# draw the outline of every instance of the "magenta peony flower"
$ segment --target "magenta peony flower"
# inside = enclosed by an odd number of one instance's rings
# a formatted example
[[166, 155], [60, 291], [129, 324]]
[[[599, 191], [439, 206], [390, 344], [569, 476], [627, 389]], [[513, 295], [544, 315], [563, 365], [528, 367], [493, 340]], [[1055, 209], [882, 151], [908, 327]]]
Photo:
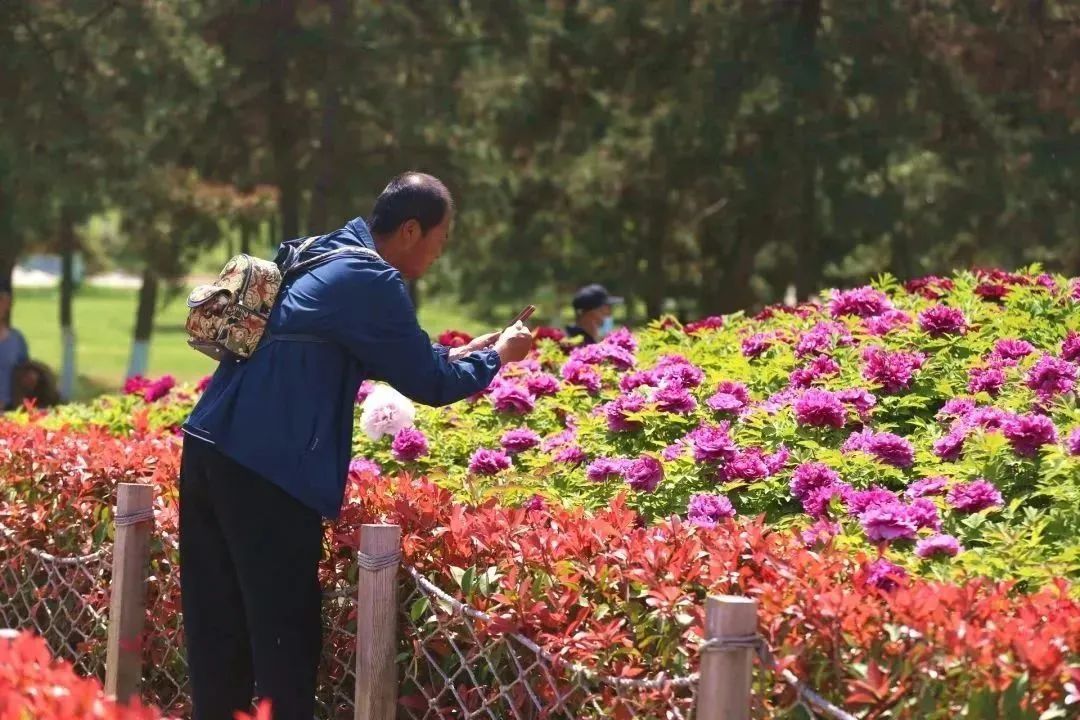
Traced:
[[569, 360], [564, 365], [562, 371], [563, 378], [570, 384], [583, 387], [591, 393], [597, 393], [600, 389], [602, 382], [601, 374], [593, 367], [576, 360]]
[[938, 413], [936, 417], [940, 420], [948, 417], [959, 418], [963, 418], [967, 416], [976, 409], [976, 405], [974, 399], [966, 397], [958, 397], [949, 399]]
[[670, 462], [680, 458], [685, 454], [687, 447], [683, 440], [680, 440], [664, 448], [661, 454], [663, 459]]
[[875, 433], [868, 428], [849, 436], [841, 448], [843, 452], [862, 451], [874, 456], [883, 462], [902, 468], [910, 467], [914, 461], [914, 448], [911, 443], [902, 437], [888, 432]]
[[934, 476], [923, 478], [909, 485], [904, 494], [907, 498], [912, 499], [943, 494], [947, 483], [947, 478], [943, 476]]
[[834, 485], [840, 482], [840, 474], [823, 463], [815, 462], [808, 462], [800, 465], [795, 469], [789, 486], [793, 496], [800, 500], [805, 499], [813, 490]]
[[524, 427], [509, 430], [504, 433], [500, 440], [501, 446], [508, 452], [512, 454], [517, 454], [531, 449], [540, 444], [540, 436], [530, 428]]
[[1006, 338], [997, 341], [991, 353], [991, 357], [1012, 363], [1025, 357], [1035, 351], [1035, 347], [1026, 341], [1012, 338]]
[[857, 491], [850, 488], [844, 495], [844, 500], [849, 513], [854, 516], [860, 515], [876, 505], [884, 505], [900, 503], [897, 495], [891, 491], [876, 485], [866, 490]]
[[830, 504], [834, 498], [844, 502], [846, 497], [851, 491], [850, 486], [845, 483], [839, 482], [833, 484], [813, 489], [801, 500], [805, 513], [816, 519], [827, 517]]
[[503, 413], [518, 414], [528, 414], [535, 408], [535, 400], [526, 388], [510, 382], [503, 381], [498, 383], [490, 392], [489, 397], [496, 411]]
[[874, 317], [866, 318], [862, 320], [863, 325], [869, 335], [880, 336], [885, 336], [895, 331], [908, 326], [914, 321], [908, 313], [897, 310], [888, 310], [882, 314]]
[[[210, 383], [212, 379], [212, 375], [208, 375], [201, 378], [194, 389], [198, 393], [202, 393], [206, 390]], [[358, 397], [357, 402], [362, 402]]]
[[695, 461], [699, 463], [727, 463], [734, 459], [738, 449], [734, 441], [730, 436], [728, 431], [728, 427], [726, 423], [720, 426], [712, 426], [702, 425], [687, 435], [687, 440], [693, 449]]
[[786, 466], [790, 458], [791, 454], [786, 445], [782, 445], [772, 454], [764, 457], [764, 462], [769, 476], [774, 475], [782, 471]]
[[952, 335], [964, 334], [968, 328], [967, 319], [961, 310], [942, 305], [938, 305], [929, 308], [919, 313], [918, 318], [920, 328], [931, 336], [937, 338]]
[[1006, 437], [1017, 454], [1027, 457], [1035, 457], [1042, 446], [1056, 443], [1058, 439], [1056, 427], [1051, 419], [1042, 415], [1034, 414], [1027, 414], [1013, 417], [1005, 423], [1003, 430]]
[[877, 403], [877, 398], [870, 392], [862, 388], [847, 388], [837, 392], [838, 398], [846, 405], [851, 405], [863, 419]]
[[737, 454], [731, 461], [721, 468], [721, 475], [726, 480], [744, 480], [753, 481], [762, 479], [770, 475], [770, 471], [760, 448], [750, 448]]
[[407, 427], [399, 430], [394, 436], [392, 443], [392, 454], [398, 461], [413, 461], [428, 454], [429, 448], [426, 436], [419, 430], [413, 427]]
[[896, 393], [909, 387], [914, 375], [923, 365], [926, 358], [921, 352], [890, 352], [878, 347], [869, 347], [862, 353], [865, 364], [863, 368], [863, 377], [872, 382], [880, 384], [887, 393]]
[[839, 524], [825, 519], [818, 520], [808, 528], [800, 533], [800, 540], [809, 548], [828, 542], [833, 537], [841, 532], [841, 528]]
[[607, 481], [622, 475], [628, 463], [626, 459], [612, 458], [599, 458], [590, 463], [586, 471], [586, 476], [590, 481], [599, 483]]
[[921, 529], [928, 528], [935, 530], [940, 530], [941, 524], [940, 514], [936, 505], [930, 500], [926, 498], [918, 498], [908, 506], [910, 515], [915, 522], [917, 527]]
[[898, 588], [907, 579], [907, 570], [883, 558], [879, 558], [866, 567], [866, 582], [886, 592], [890, 592]]
[[732, 381], [723, 381], [718, 384], [716, 391], [706, 402], [707, 406], [711, 409], [718, 412], [737, 412], [743, 409], [749, 404], [750, 398], [748, 389], [744, 384]]
[[961, 512], [970, 513], [978, 512], [988, 508], [1003, 506], [1003, 499], [999, 490], [991, 483], [983, 479], [977, 479], [973, 481], [956, 485], [949, 491], [947, 498], [949, 505], [954, 509]]
[[1080, 427], [1073, 430], [1067, 437], [1065, 443], [1065, 447], [1069, 454], [1073, 456], [1080, 456]]
[[363, 404], [364, 402], [376, 387], [375, 383], [369, 380], [365, 380], [360, 385], [357, 391], [355, 403], [359, 404]]
[[1061, 356], [1064, 361], [1075, 363], [1080, 362], [1080, 333], [1070, 331], [1062, 344]]
[[662, 358], [653, 369], [653, 373], [659, 385], [668, 385], [689, 388], [697, 387], [703, 382], [705, 375], [703, 371], [681, 355], [667, 355]]
[[752, 358], [757, 358], [766, 352], [774, 344], [775, 339], [771, 334], [765, 333], [756, 333], [742, 340], [741, 347], [742, 353], [745, 357]]
[[480, 448], [473, 453], [468, 467], [470, 472], [477, 475], [494, 475], [503, 470], [508, 469], [511, 465], [511, 461], [508, 455], [503, 451], [484, 448]]
[[867, 286], [845, 291], [833, 291], [829, 307], [832, 316], [837, 318], [845, 316], [871, 317], [879, 315], [893, 307], [887, 295], [882, 292]]
[[1014, 419], [1015, 415], [997, 407], [989, 406], [991, 407], [978, 407], [967, 417], [966, 421], [972, 425], [981, 426], [985, 431], [992, 432], [1002, 430], [1007, 423]]
[[662, 387], [655, 392], [653, 399], [660, 411], [675, 414], [686, 414], [694, 411], [697, 406], [696, 400], [685, 387], [678, 385], [668, 385]]
[[638, 459], [628, 462], [623, 471], [623, 477], [632, 488], [639, 491], [648, 492], [654, 491], [663, 479], [664, 475], [663, 467], [659, 460], [647, 455], [642, 455]]
[[1004, 385], [1006, 380], [1004, 372], [1000, 367], [991, 366], [989, 367], [978, 367], [972, 368], [969, 372], [969, 381], [966, 389], [971, 393], [986, 392], [992, 396], [996, 396], [1000, 390]]
[[1035, 391], [1044, 400], [1049, 399], [1058, 394], [1071, 392], [1075, 387], [1078, 374], [1077, 366], [1071, 363], [1048, 354], [1044, 354], [1030, 370], [1027, 377], [1027, 386]]
[[527, 511], [544, 511], [547, 507], [545, 500], [539, 495], [533, 495], [530, 499], [523, 504], [522, 508]]
[[712, 494], [696, 494], [691, 497], [688, 506], [688, 520], [694, 525], [706, 528], [715, 528], [722, 520], [733, 517], [736, 513], [732, 503], [724, 496]]
[[809, 365], [797, 369], [792, 372], [789, 379], [789, 384], [793, 387], [805, 388], [810, 387], [812, 383], [822, 377], [833, 376], [840, 372], [840, 366], [830, 357], [826, 355], [817, 355]]
[[915, 554], [921, 558], [944, 557], [953, 557], [963, 551], [963, 549], [958, 540], [953, 536], [945, 534], [940, 534], [921, 539], [916, 543]]
[[811, 388], [802, 393], [794, 405], [797, 420], [799, 424], [817, 427], [827, 427], [842, 428], [846, 422], [846, 411], [837, 394], [830, 391]]
[[376, 477], [381, 476], [381, 468], [375, 461], [365, 458], [353, 458], [349, 464], [349, 475], [370, 475]]
[[824, 354], [836, 347], [849, 345], [853, 344], [853, 338], [844, 324], [828, 321], [822, 321], [803, 334], [796, 344], [795, 351], [796, 356], [801, 358], [816, 354]]
[[630, 421], [627, 414], [638, 413], [646, 409], [647, 401], [641, 395], [632, 394], [620, 396], [603, 407], [609, 430], [613, 432], [630, 432], [638, 430], [643, 426], [640, 422]]
[[157, 380], [150, 383], [143, 391], [143, 397], [148, 402], [154, 402], [166, 396], [176, 386], [176, 379], [171, 375], [164, 375]]
[[123, 393], [128, 395], [133, 394], [140, 394], [150, 385], [150, 381], [141, 375], [135, 375], [126, 379], [123, 388]]
[[600, 343], [603, 345], [618, 347], [630, 353], [636, 352], [638, 347], [637, 342], [632, 333], [628, 328], [622, 327], [607, 335]]
[[548, 373], [541, 372], [531, 374], [525, 377], [525, 383], [528, 390], [533, 396], [538, 397], [555, 395], [559, 391], [560, 385], [558, 378]]
[[638, 388], [643, 387], [656, 387], [659, 383], [657, 377], [653, 371], [638, 371], [625, 374], [620, 381], [620, 390], [625, 393], [629, 393]]
[[859, 521], [869, 540], [876, 543], [889, 542], [899, 539], [912, 539], [916, 537], [917, 524], [908, 507], [898, 502], [873, 505], [859, 515]]
[[582, 463], [587, 459], [584, 450], [579, 446], [575, 444], [570, 444], [562, 447], [556, 452], [553, 459], [556, 462], [573, 465], [577, 465]]

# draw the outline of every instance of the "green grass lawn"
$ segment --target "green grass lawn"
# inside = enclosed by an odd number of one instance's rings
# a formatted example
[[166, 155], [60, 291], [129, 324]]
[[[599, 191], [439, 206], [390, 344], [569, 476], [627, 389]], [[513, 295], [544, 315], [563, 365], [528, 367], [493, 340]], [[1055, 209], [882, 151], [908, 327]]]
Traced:
[[[78, 378], [77, 399], [85, 399], [104, 391], [114, 390], [122, 384], [129, 359], [136, 306], [136, 291], [130, 290], [83, 287], [77, 293], [74, 304]], [[213, 370], [213, 362], [187, 346], [184, 325], [186, 314], [185, 295], [180, 295], [172, 299], [158, 309], [151, 346], [149, 375], [154, 376], [169, 373], [181, 380], [196, 380]], [[26, 336], [33, 357], [50, 365], [59, 373], [61, 347], [58, 314], [58, 289], [18, 289], [13, 314], [14, 325]], [[420, 322], [433, 336], [449, 328], [475, 333], [485, 328], [456, 303], [432, 299], [421, 303]]]

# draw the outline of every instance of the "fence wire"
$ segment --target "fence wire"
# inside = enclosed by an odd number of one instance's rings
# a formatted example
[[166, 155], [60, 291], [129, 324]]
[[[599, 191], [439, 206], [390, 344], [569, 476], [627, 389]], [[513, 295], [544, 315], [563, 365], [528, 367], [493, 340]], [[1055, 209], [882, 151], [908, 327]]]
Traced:
[[[575, 720], [589, 718], [662, 718], [666, 720], [689, 720], [694, 717], [698, 674], [628, 678], [610, 676], [554, 656], [520, 633], [500, 631], [491, 617], [446, 593], [414, 569], [405, 565], [399, 573], [398, 665], [399, 687], [398, 718], [417, 720]], [[32, 631], [44, 638], [55, 655], [72, 663], [79, 673], [104, 679], [112, 548], [109, 544], [87, 555], [61, 558], [30, 547], [0, 525], [0, 627]], [[190, 716], [190, 693], [181, 626], [178, 553], [174, 538], [155, 538], [147, 584], [147, 626], [142, 641], [143, 655], [142, 698], [170, 716]], [[357, 586], [340, 581], [323, 592], [323, 652], [317, 692], [318, 717], [327, 720], [351, 720], [354, 716]], [[803, 685], [788, 669], [777, 676], [796, 691], [797, 701], [808, 717], [856, 720]], [[778, 670], [761, 638], [749, 638], [746, 642], [708, 641], [699, 649], [704, 652], [753, 647], [767, 670]]]

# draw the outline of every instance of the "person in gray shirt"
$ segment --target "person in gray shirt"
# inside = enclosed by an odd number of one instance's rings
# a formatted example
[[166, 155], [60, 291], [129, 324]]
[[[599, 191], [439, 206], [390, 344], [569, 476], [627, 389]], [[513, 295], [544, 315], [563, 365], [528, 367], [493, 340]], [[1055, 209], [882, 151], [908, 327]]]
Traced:
[[28, 361], [29, 357], [28, 347], [25, 339], [20, 332], [10, 326], [10, 312], [12, 301], [12, 294], [10, 288], [0, 287], [0, 411], [11, 409], [13, 394], [13, 375], [17, 366]]

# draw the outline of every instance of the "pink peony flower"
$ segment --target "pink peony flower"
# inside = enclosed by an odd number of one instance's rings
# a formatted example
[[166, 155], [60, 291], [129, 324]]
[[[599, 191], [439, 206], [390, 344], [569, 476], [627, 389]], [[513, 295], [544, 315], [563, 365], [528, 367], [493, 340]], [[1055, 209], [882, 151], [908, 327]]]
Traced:
[[843, 502], [851, 490], [850, 486], [841, 482], [833, 484], [816, 488], [810, 491], [801, 501], [805, 512], [812, 517], [816, 519], [827, 517], [830, 504], [836, 498]]
[[860, 451], [867, 452], [883, 462], [901, 468], [910, 467], [914, 461], [914, 448], [911, 443], [904, 438], [895, 434], [887, 432], [875, 433], [868, 429], [859, 432], [853, 433], [842, 446], [843, 452]]
[[869, 347], [863, 353], [864, 362], [863, 377], [872, 382], [880, 384], [887, 393], [896, 393], [909, 387], [914, 375], [923, 365], [926, 358], [921, 352], [890, 352], [878, 347]]
[[908, 326], [913, 322], [912, 317], [908, 313], [897, 310], [889, 310], [877, 316], [862, 319], [863, 326], [870, 335], [879, 336], [885, 336], [895, 331]]
[[958, 540], [954, 536], [943, 534], [940, 534], [921, 539], [916, 543], [915, 554], [921, 558], [944, 557], [953, 557], [960, 553], [963, 549]]
[[799, 424], [817, 427], [827, 427], [842, 428], [846, 422], [846, 411], [839, 397], [834, 392], [812, 388], [802, 393], [794, 405], [797, 420]]
[[531, 374], [525, 377], [525, 381], [526, 387], [531, 394], [536, 397], [555, 395], [558, 391], [560, 386], [558, 378], [548, 373], [541, 372]]
[[646, 407], [647, 403], [645, 398], [638, 394], [621, 395], [603, 407], [609, 430], [613, 432], [632, 432], [640, 429], [642, 424], [636, 421], [632, 421], [628, 418], [629, 414], [642, 412]]
[[784, 445], [780, 445], [776, 452], [764, 457], [764, 462], [769, 476], [774, 475], [782, 471], [786, 466], [791, 456], [789, 449]]
[[664, 472], [662, 464], [655, 458], [647, 455], [643, 455], [635, 460], [631, 461], [624, 467], [623, 474], [624, 478], [633, 489], [644, 492], [653, 492], [664, 478]]
[[917, 527], [921, 529], [928, 528], [935, 530], [940, 530], [941, 524], [940, 514], [936, 505], [930, 500], [926, 498], [918, 498], [908, 506], [910, 515], [915, 522]]
[[970, 424], [979, 426], [988, 432], [992, 432], [1002, 430], [1006, 424], [1016, 417], [1007, 411], [997, 407], [989, 406], [991, 407], [978, 407], [969, 414], [966, 420]]
[[601, 374], [593, 367], [577, 360], [570, 360], [563, 365], [562, 375], [565, 380], [572, 385], [583, 387], [591, 393], [595, 394], [599, 392], [602, 382]]
[[734, 459], [738, 449], [734, 441], [728, 433], [728, 427], [726, 423], [720, 426], [700, 426], [687, 436], [687, 440], [693, 449], [695, 461], [699, 463], [726, 463]]
[[212, 379], [212, 375], [207, 375], [200, 379], [195, 388], [196, 393], [202, 393], [206, 390], [210, 383]]
[[[1061, 352], [1061, 356], [1064, 361], [1075, 363], [1080, 362], [1080, 333], [1071, 330], [1062, 344]], [[1076, 287], [1080, 288], [1080, 284]]]
[[123, 388], [123, 393], [128, 395], [133, 394], [141, 394], [150, 383], [149, 380], [140, 375], [135, 375], [126, 379]]
[[662, 358], [653, 369], [653, 372], [658, 384], [676, 386], [684, 388], [693, 388], [698, 386], [703, 382], [705, 375], [703, 371], [681, 355], [667, 355]]
[[632, 333], [628, 328], [623, 327], [614, 331], [605, 337], [601, 343], [601, 345], [618, 347], [630, 353], [635, 353], [638, 347], [637, 342]]
[[842, 531], [839, 524], [825, 519], [820, 519], [805, 530], [801, 532], [800, 537], [801, 541], [809, 548], [826, 543]]
[[607, 481], [622, 475], [628, 463], [626, 459], [612, 458], [600, 458], [593, 461], [588, 467], [586, 471], [586, 476], [590, 481], [599, 483]]
[[840, 365], [828, 355], [817, 355], [809, 365], [797, 369], [792, 372], [789, 379], [789, 384], [793, 387], [806, 388], [820, 378], [837, 375], [840, 371]]
[[1058, 394], [1071, 392], [1075, 387], [1078, 374], [1077, 365], [1045, 353], [1030, 370], [1027, 377], [1027, 386], [1032, 389], [1043, 399], [1049, 399]]
[[707, 331], [721, 329], [724, 325], [724, 321], [723, 317], [715, 316], [710, 316], [703, 319], [689, 323], [684, 328], [684, 332], [689, 335], [695, 335]]
[[1022, 359], [1028, 355], [1035, 351], [1035, 347], [1026, 341], [1012, 338], [1005, 338], [996, 342], [991, 354], [992, 357], [1005, 361], [1016, 361]]
[[966, 428], [958, 428], [952, 430], [948, 433], [934, 442], [933, 447], [934, 453], [943, 460], [950, 462], [954, 462], [961, 457], [967, 437], [967, 432]]
[[717, 412], [737, 412], [743, 409], [749, 404], [750, 398], [748, 389], [744, 384], [731, 381], [723, 381], [718, 384], [715, 394], [706, 401], [706, 405], [711, 409]]
[[523, 509], [530, 512], [537, 512], [546, 510], [547, 506], [546, 501], [539, 495], [534, 495], [522, 505]]
[[725, 496], [710, 494], [695, 494], [690, 499], [687, 512], [690, 523], [699, 527], [710, 528], [716, 527], [722, 520], [733, 517], [736, 513], [732, 503]]
[[576, 429], [572, 426], [560, 432], [552, 435], [543, 440], [541, 446], [541, 450], [545, 452], [552, 452], [559, 448], [574, 442], [576, 438]]
[[811, 492], [820, 488], [831, 486], [840, 482], [840, 474], [823, 463], [815, 462], [808, 462], [798, 466], [793, 474], [790, 484], [792, 495], [798, 499], [802, 500], [808, 496]]
[[801, 336], [795, 347], [795, 355], [801, 358], [816, 354], [824, 354], [836, 347], [851, 345], [854, 340], [844, 324], [828, 321], [822, 321]]
[[511, 461], [508, 455], [503, 451], [484, 448], [479, 448], [473, 454], [470, 460], [469, 466], [469, 470], [472, 474], [479, 475], [494, 475], [511, 467]]
[[741, 346], [742, 354], [749, 358], [756, 358], [763, 354], [774, 344], [775, 340], [771, 334], [763, 333], [756, 333], [742, 340]]
[[920, 312], [918, 317], [920, 328], [931, 336], [937, 338], [952, 335], [962, 335], [968, 330], [968, 322], [963, 312], [959, 309], [941, 305], [936, 305]]
[[1042, 446], [1056, 443], [1058, 439], [1057, 430], [1052, 420], [1042, 415], [1034, 414], [1027, 414], [1013, 417], [1004, 424], [1003, 432], [1017, 454], [1027, 457], [1035, 457]]
[[932, 300], [940, 299], [953, 290], [954, 285], [951, 279], [932, 276], [922, 277], [924, 278], [913, 279], [904, 284], [906, 291], [920, 295], [925, 298]]
[[834, 291], [829, 306], [832, 316], [837, 318], [845, 316], [873, 317], [893, 308], [887, 295], [882, 292], [867, 286], [858, 288], [846, 291]]
[[743, 480], [754, 481], [762, 479], [770, 475], [769, 467], [760, 448], [750, 448], [736, 454], [726, 465], [721, 468], [721, 475], [724, 480]]
[[570, 444], [562, 447], [556, 452], [553, 459], [556, 462], [573, 465], [578, 465], [582, 463], [586, 460], [586, 454], [582, 448], [575, 444]]
[[907, 578], [907, 570], [883, 558], [879, 558], [867, 566], [865, 578], [867, 583], [887, 592], [891, 592], [904, 584]]
[[963, 418], [967, 416], [976, 409], [976, 405], [974, 399], [966, 397], [958, 397], [949, 399], [938, 413], [936, 417], [940, 420], [948, 417], [959, 418]]
[[498, 383], [491, 391], [488, 397], [497, 412], [515, 414], [527, 414], [535, 408], [535, 400], [526, 388], [514, 383], [502, 381]]
[[148, 402], [154, 402], [166, 396], [176, 386], [176, 379], [171, 375], [164, 375], [144, 388], [143, 393], [144, 400]]
[[873, 505], [859, 516], [860, 523], [869, 540], [876, 543], [889, 542], [899, 539], [912, 539], [916, 537], [917, 524], [907, 506], [894, 501], [894, 503]]
[[536, 447], [540, 442], [540, 436], [530, 428], [523, 427], [506, 431], [502, 436], [500, 440], [501, 446], [508, 452], [512, 454], [518, 454]]
[[394, 436], [392, 443], [392, 454], [400, 461], [413, 461], [428, 454], [429, 448], [426, 436], [418, 429], [411, 427], [406, 427], [398, 431]]
[[1067, 437], [1065, 443], [1065, 447], [1069, 454], [1073, 456], [1080, 456], [1080, 427], [1073, 430]]
[[933, 476], [918, 480], [910, 485], [905, 491], [905, 497], [912, 499], [943, 494], [948, 480], [943, 476]]
[[697, 406], [696, 400], [685, 387], [678, 385], [663, 386], [654, 393], [653, 400], [660, 411], [675, 414], [686, 414], [694, 411]]
[[350, 463], [348, 471], [350, 475], [370, 475], [378, 478], [381, 474], [381, 468], [375, 461], [365, 458], [353, 458]]
[[956, 485], [949, 491], [947, 498], [949, 505], [954, 509], [961, 512], [970, 513], [978, 512], [988, 508], [1003, 506], [1003, 497], [994, 485], [983, 479], [977, 479], [973, 481]]
[[854, 516], [860, 515], [876, 505], [885, 505], [899, 503], [899, 499], [894, 492], [878, 486], [859, 491], [849, 489], [844, 495], [844, 500], [849, 513]]
[[877, 398], [870, 392], [862, 388], [847, 388], [837, 392], [838, 399], [846, 405], [850, 405], [854, 408], [861, 418], [865, 419], [870, 410], [877, 404]]
[[1000, 367], [991, 366], [989, 367], [978, 367], [972, 368], [969, 372], [969, 381], [966, 389], [971, 393], [985, 392], [995, 397], [1004, 385], [1006, 380], [1004, 372]]
[[629, 393], [638, 388], [643, 387], [655, 387], [660, 383], [654, 371], [638, 371], [625, 374], [620, 381], [620, 390], [625, 393]]

